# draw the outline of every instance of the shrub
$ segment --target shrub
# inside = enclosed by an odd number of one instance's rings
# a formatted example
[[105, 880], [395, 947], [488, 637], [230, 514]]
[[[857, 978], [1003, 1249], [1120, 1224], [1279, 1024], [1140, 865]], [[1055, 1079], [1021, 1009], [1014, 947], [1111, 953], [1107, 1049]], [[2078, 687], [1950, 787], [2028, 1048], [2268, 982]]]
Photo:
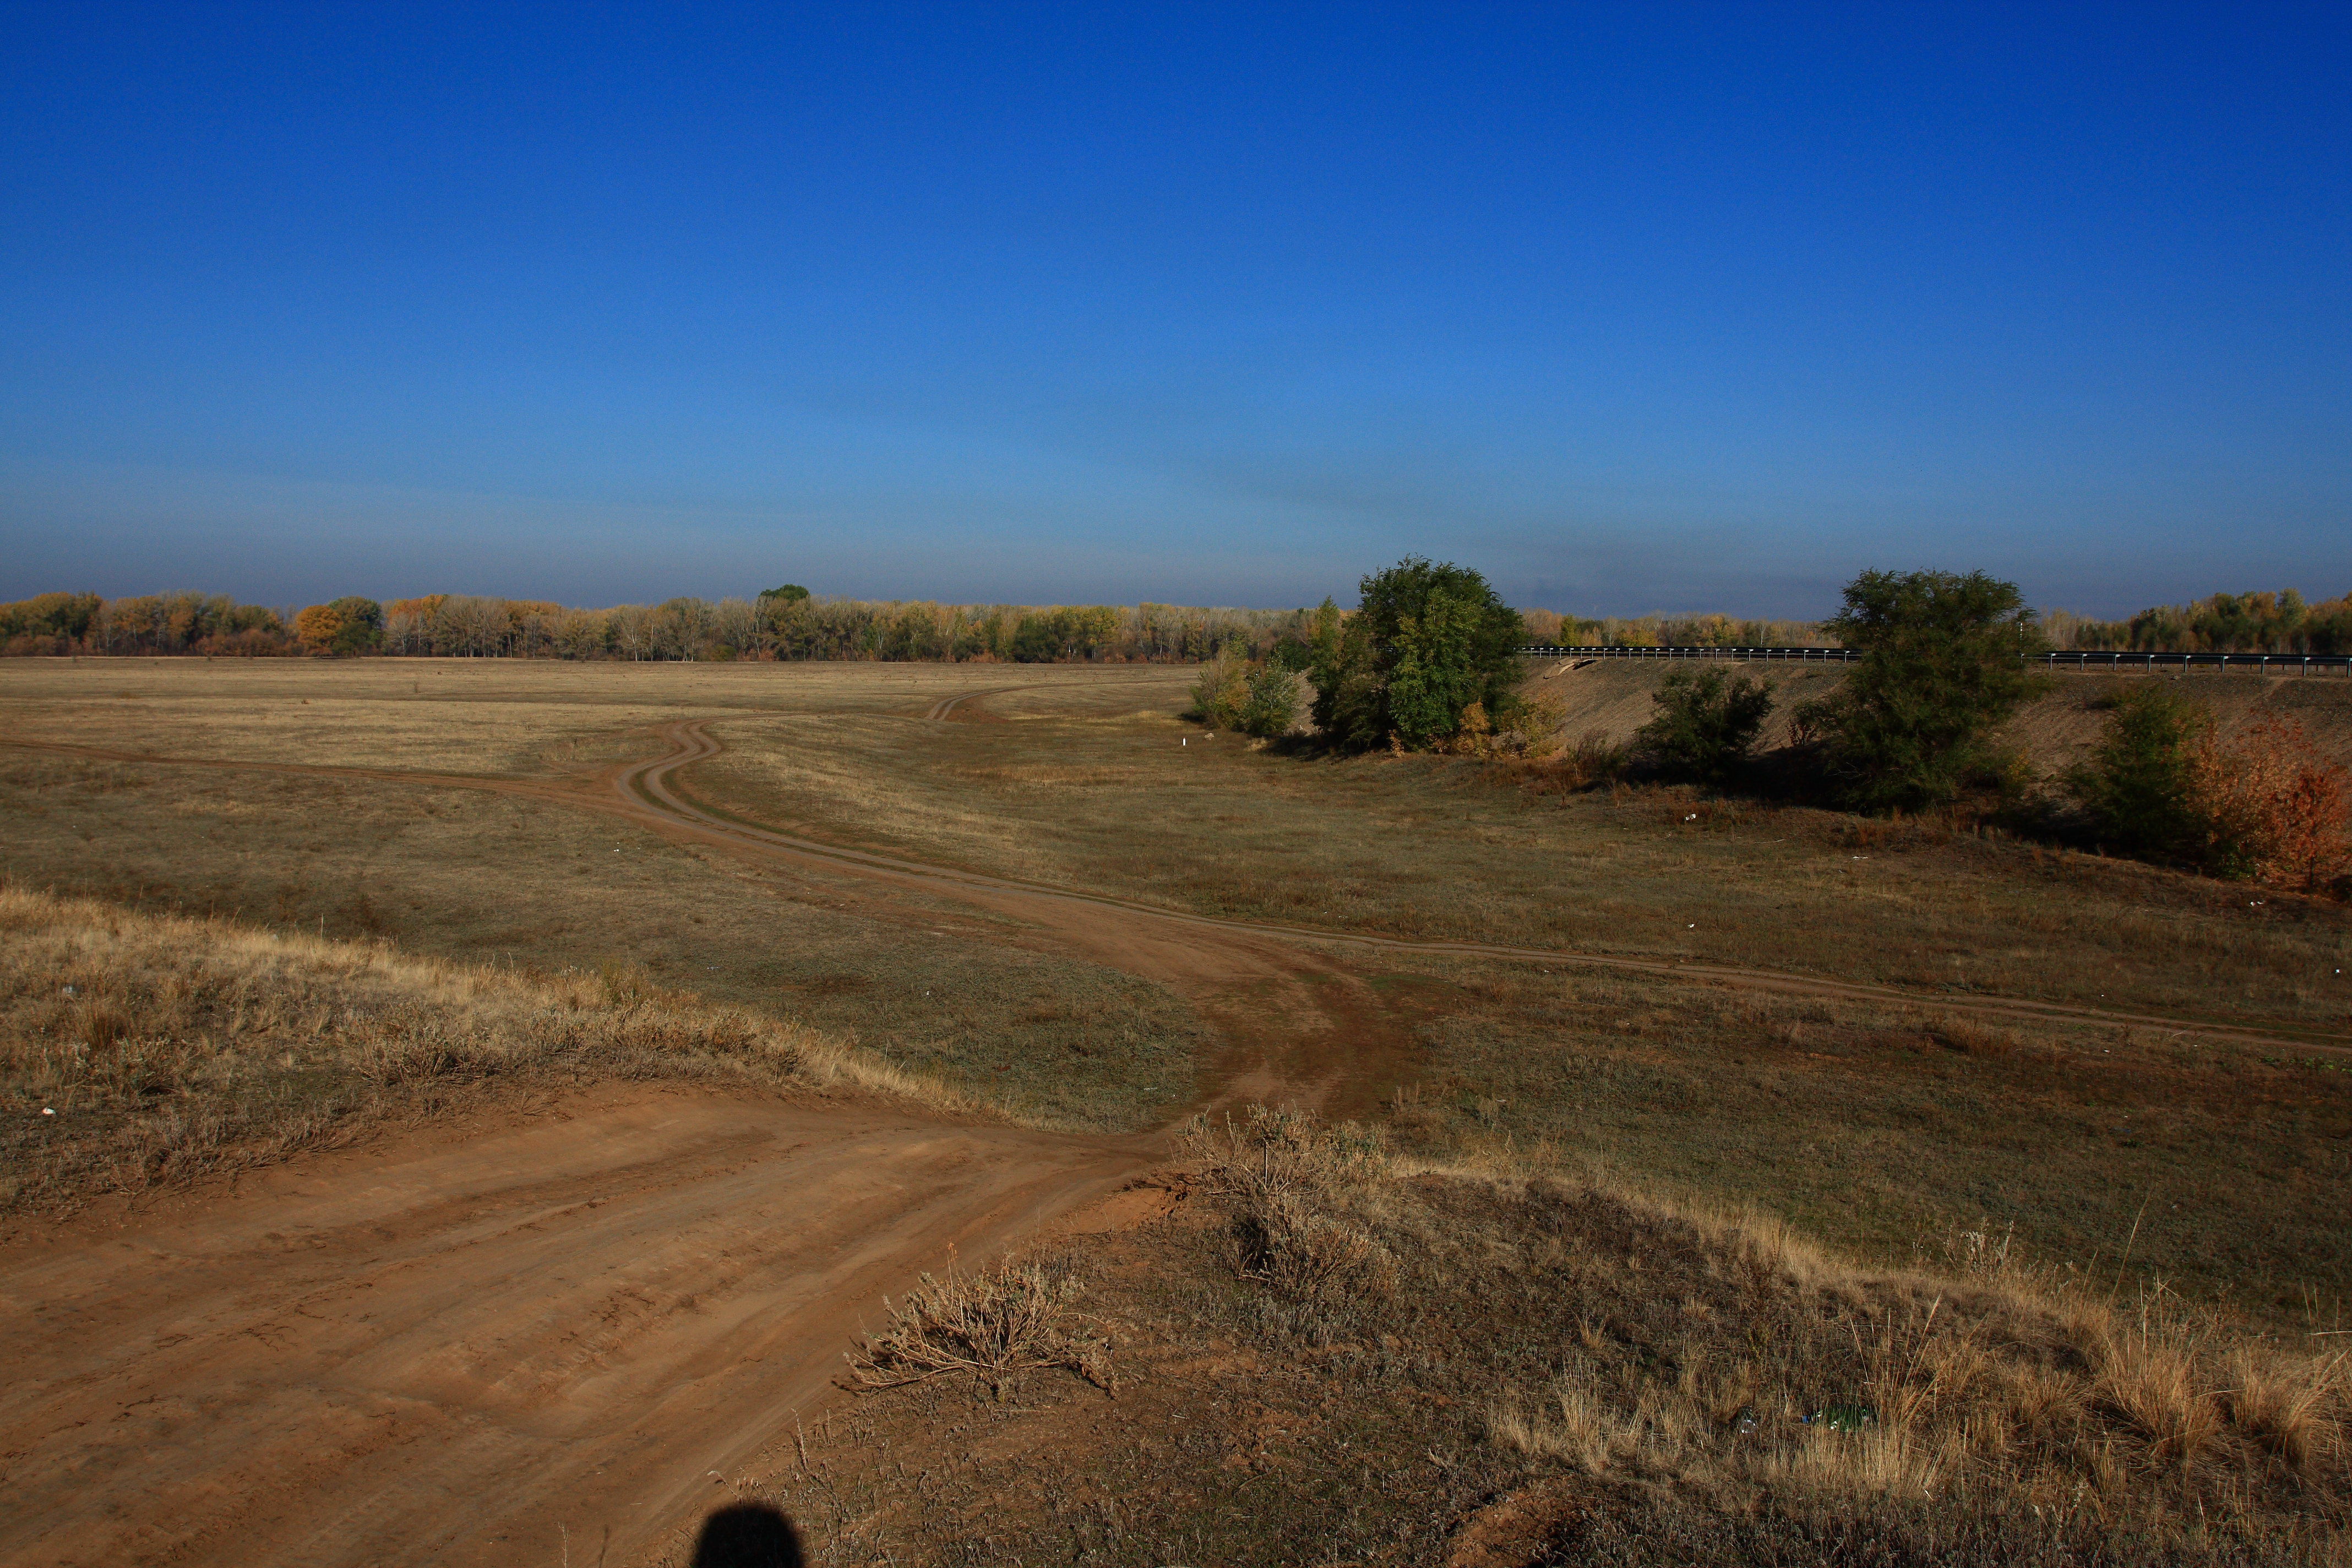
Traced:
[[1359, 1218], [1349, 1214], [1349, 1196], [1378, 1178], [1381, 1167], [1374, 1142], [1351, 1127], [1328, 1127], [1311, 1111], [1275, 1111], [1252, 1104], [1244, 1123], [1197, 1115], [1180, 1137], [1180, 1146], [1203, 1164], [1205, 1181], [1232, 1202], [1232, 1260], [1239, 1273], [1273, 1287], [1294, 1302], [1325, 1310], [1317, 1321], [1328, 1326], [1329, 1314], [1365, 1296], [1380, 1296], [1392, 1285], [1396, 1259]]
[[1296, 721], [1301, 692], [1299, 677], [1272, 661], [1256, 661], [1223, 654], [1205, 666], [1192, 689], [1195, 712], [1214, 726], [1265, 738], [1287, 733]]
[[2068, 774], [2067, 784], [2105, 840], [2129, 852], [2198, 859], [2206, 843], [2208, 825], [2197, 796], [2199, 759], [2212, 732], [2210, 712], [2184, 698], [2168, 683], [2149, 683], [2126, 693], [2109, 712], [2099, 745], [2089, 760]]
[[1719, 788], [1735, 777], [1743, 766], [1773, 705], [1771, 683], [1744, 676], [1731, 677], [1722, 670], [1678, 668], [1670, 673], [1654, 699], [1654, 717], [1637, 733], [1637, 742], [1666, 778]]
[[1247, 678], [1246, 698], [1240, 713], [1238, 728], [1253, 736], [1274, 737], [1288, 732], [1296, 721], [1301, 695], [1301, 681], [1297, 675], [1270, 661], [1254, 668]]
[[1864, 810], [1930, 805], [1952, 799], [1970, 775], [1993, 767], [1989, 734], [2045, 682], [2024, 661], [2045, 646], [2033, 616], [2015, 585], [1981, 574], [1865, 572], [1843, 591], [1844, 609], [1825, 625], [1845, 647], [1864, 656], [1836, 694], [1799, 710], [1800, 732], [1822, 737], [1830, 783], [1849, 804]]
[[926, 1272], [892, 1311], [892, 1324], [847, 1356], [855, 1381], [866, 1387], [893, 1387], [945, 1375], [972, 1375], [1002, 1396], [1011, 1378], [1024, 1371], [1066, 1366], [1108, 1391], [1112, 1386], [1108, 1343], [1072, 1332], [1064, 1322], [1068, 1305], [1084, 1289], [1076, 1276], [1050, 1271], [1044, 1265], [1006, 1263], [991, 1272], [965, 1276], [952, 1271], [943, 1279]]

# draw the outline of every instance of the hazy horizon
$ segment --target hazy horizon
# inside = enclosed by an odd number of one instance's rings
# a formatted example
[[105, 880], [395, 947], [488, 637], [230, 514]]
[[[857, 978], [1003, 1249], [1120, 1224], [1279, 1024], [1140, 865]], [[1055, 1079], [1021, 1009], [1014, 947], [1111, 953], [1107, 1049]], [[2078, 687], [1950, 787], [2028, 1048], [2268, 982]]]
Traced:
[[447, 591], [595, 605], [749, 593], [787, 580], [859, 599], [1307, 605], [1410, 552], [1476, 566], [1515, 604], [1586, 616], [1697, 612], [1814, 619], [1864, 567], [1984, 569], [2020, 582], [2032, 604], [2107, 617], [2227, 589], [2352, 589], [2352, 24], [2340, 10], [1902, 18], [1863, 8], [1779, 15], [1192, 11], [1153, 21], [1071, 13], [415, 10], [361, 17], [167, 8], [26, 14], [0, 73], [0, 595], [198, 589], [269, 605]]

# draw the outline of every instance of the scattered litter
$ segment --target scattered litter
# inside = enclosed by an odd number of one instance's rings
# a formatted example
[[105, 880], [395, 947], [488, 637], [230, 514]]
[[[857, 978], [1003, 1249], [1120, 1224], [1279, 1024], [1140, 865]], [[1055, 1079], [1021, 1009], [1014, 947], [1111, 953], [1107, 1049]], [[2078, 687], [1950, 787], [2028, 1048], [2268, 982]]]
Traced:
[[1697, 820], [1697, 813], [1687, 814], [1684, 820], [1687, 822]]
[[77, 987], [71, 984], [67, 984], [62, 989], [64, 994], [70, 997], [78, 994]]
[[1836, 1432], [1857, 1432], [1876, 1422], [1875, 1412], [1866, 1405], [1848, 1403], [1827, 1406], [1804, 1418], [1806, 1424], [1818, 1424]]
[[53, 1108], [45, 1107], [41, 1113], [46, 1116], [55, 1116], [57, 1113]]
[[1736, 1422], [1736, 1432], [1740, 1435], [1749, 1435], [1758, 1430], [1759, 1423], [1756, 1415], [1752, 1408], [1743, 1408], [1738, 1414]]

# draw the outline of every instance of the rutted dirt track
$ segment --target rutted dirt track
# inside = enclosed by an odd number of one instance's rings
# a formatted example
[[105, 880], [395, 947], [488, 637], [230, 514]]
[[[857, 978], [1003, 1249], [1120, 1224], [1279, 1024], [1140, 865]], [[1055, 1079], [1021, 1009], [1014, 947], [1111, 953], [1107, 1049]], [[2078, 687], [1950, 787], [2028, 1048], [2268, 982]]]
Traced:
[[[0, 1251], [0, 1340], [11, 1352], [0, 1401], [0, 1563], [558, 1562], [566, 1535], [575, 1562], [626, 1563], [698, 1515], [722, 1475], [821, 1398], [862, 1315], [957, 1246], [973, 1260], [1110, 1189], [1155, 1156], [1157, 1141], [1089, 1139], [950, 1122], [887, 1109], [638, 1086], [580, 1092], [550, 1110], [430, 1127], [247, 1179], [241, 1191], [171, 1201], [16, 1240]], [[142, 756], [56, 744], [51, 752], [149, 763], [299, 772], [498, 791], [605, 813], [734, 855], [861, 878], [876, 888], [956, 897], [1013, 917], [1039, 942], [1165, 982], [1198, 1001], [1234, 1041], [1202, 1086], [1204, 1099], [1289, 1095], [1337, 1104], [1381, 1071], [1384, 1022], [1338, 952], [1437, 952], [1622, 969], [1706, 984], [2179, 1030], [2310, 1048], [2314, 1042], [2218, 1024], [1980, 996], [1951, 996], [1735, 967], [1481, 943], [1404, 941], [1221, 920], [828, 845], [725, 817], [684, 794], [677, 771], [719, 751], [701, 721], [665, 726], [668, 753], [590, 781], [536, 780]]]
[[1260, 953], [1268, 942], [1297, 951], [1301, 943], [1378, 952], [1448, 954], [1626, 971], [1738, 989], [1927, 1006], [1948, 1012], [2139, 1026], [2285, 1047], [2324, 1042], [2351, 1047], [2343, 1037], [2316, 1031], [2284, 1033], [2218, 1022], [2016, 998], [1911, 991], [1900, 987], [1725, 964], [1481, 942], [1404, 939], [1194, 914], [1111, 896], [1055, 888], [833, 846], [725, 817], [682, 795], [671, 782], [679, 769], [720, 752], [702, 720], [665, 725], [661, 732], [676, 748], [669, 753], [618, 771], [614, 785], [628, 804], [650, 804], [667, 822], [685, 826], [708, 837], [948, 892], [1022, 916], [1055, 931], [1074, 949], [1108, 964], [1175, 983], [1219, 968], [1237, 945]]
[[731, 1469], [823, 1397], [862, 1318], [954, 1247], [976, 1261], [1110, 1187], [1151, 1152], [1146, 1144], [943, 1123], [875, 1107], [795, 1105], [701, 1089], [635, 1087], [583, 1093], [541, 1114], [438, 1128], [248, 1178], [242, 1192], [144, 1208], [99, 1236], [86, 1221], [57, 1238], [26, 1237], [0, 1254], [0, 1332], [11, 1368], [0, 1393], [0, 1560], [11, 1563], [555, 1563], [567, 1529], [572, 1563], [626, 1563], [700, 1512]]

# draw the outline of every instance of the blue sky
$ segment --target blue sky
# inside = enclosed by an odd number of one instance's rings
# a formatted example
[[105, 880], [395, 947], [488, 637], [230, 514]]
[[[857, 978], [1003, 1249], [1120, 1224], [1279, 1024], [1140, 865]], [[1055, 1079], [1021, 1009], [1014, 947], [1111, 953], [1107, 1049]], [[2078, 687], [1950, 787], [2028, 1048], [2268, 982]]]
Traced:
[[1986, 568], [2019, 579], [2035, 602], [2108, 614], [2231, 586], [2352, 587], [2352, 11], [2329, 9], [1259, 8], [379, 8], [13, 7], [0, 71], [0, 595], [197, 587], [272, 603], [452, 589], [594, 603], [751, 591], [787, 579], [857, 596], [1286, 605], [1313, 601], [1409, 551], [1480, 567], [1517, 603], [1587, 613], [1708, 608], [1813, 616], [1864, 566]]

